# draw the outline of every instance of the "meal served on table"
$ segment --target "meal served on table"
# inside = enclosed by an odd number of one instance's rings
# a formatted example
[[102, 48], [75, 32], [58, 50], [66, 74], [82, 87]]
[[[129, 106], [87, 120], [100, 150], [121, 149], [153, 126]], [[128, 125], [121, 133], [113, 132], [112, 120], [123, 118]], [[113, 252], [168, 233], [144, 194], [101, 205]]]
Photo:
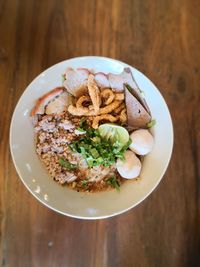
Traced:
[[33, 122], [36, 138], [36, 151], [44, 165], [53, 179], [59, 183], [67, 186], [78, 191], [96, 192], [114, 188], [119, 190], [121, 185], [128, 179], [138, 178], [142, 168], [141, 158], [151, 152], [155, 140], [149, 130], [156, 122], [152, 119], [150, 110], [145, 100], [142, 92], [139, 88], [132, 74], [130, 68], [124, 68], [124, 71], [120, 74], [105, 73], [101, 72], [96, 73], [92, 70], [81, 68], [76, 69], [68, 68], [63, 75], [63, 86], [53, 89], [38, 99], [30, 114]]

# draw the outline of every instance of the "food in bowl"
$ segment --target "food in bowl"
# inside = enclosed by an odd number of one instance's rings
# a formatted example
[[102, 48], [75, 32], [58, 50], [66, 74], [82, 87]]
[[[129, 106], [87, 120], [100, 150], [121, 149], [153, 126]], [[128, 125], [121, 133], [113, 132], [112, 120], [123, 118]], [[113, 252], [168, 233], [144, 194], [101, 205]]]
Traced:
[[92, 192], [103, 191], [114, 188], [119, 190], [121, 185], [128, 179], [138, 179], [142, 168], [141, 158], [150, 153], [153, 148], [154, 139], [149, 129], [155, 122], [152, 118], [150, 110], [141, 91], [138, 86], [129, 68], [125, 68], [121, 74], [114, 74], [96, 73], [91, 70], [83, 68], [73, 69], [69, 67], [63, 75], [63, 86], [53, 89], [38, 99], [30, 114], [34, 125], [36, 147], [36, 151], [51, 177], [61, 185], [65, 185], [77, 191]]

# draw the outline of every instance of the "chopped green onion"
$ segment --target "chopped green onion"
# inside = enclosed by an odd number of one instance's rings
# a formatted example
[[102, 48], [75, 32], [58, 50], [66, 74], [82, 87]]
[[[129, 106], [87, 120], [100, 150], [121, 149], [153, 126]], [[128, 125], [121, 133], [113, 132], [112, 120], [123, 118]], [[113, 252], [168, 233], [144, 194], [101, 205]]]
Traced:
[[96, 148], [92, 148], [90, 152], [92, 153], [90, 154], [94, 157], [92, 158], [96, 158], [95, 159], [99, 157], [99, 154]]
[[100, 143], [101, 141], [100, 137], [96, 136], [96, 137], [91, 138], [92, 141], [96, 143]]
[[155, 126], [156, 122], [156, 120], [154, 119], [152, 120], [148, 123], [147, 122], [147, 126], [146, 124], [147, 128], [153, 128], [151, 127]]
[[125, 146], [123, 147], [122, 151], [125, 152], [129, 147], [132, 142], [131, 138], [129, 138], [129, 140]]
[[85, 132], [85, 130], [79, 127], [75, 130], [78, 130], [80, 132]]
[[124, 84], [126, 88], [127, 88], [130, 93], [132, 93], [132, 89], [133, 90], [131, 86], [128, 84], [126, 83]]
[[86, 151], [84, 147], [80, 147], [81, 153], [84, 157], [86, 153]]
[[68, 170], [73, 170], [77, 168], [77, 165], [75, 164], [70, 163], [69, 161], [63, 158], [61, 158], [60, 157], [59, 162], [60, 165]]
[[94, 165], [94, 159], [91, 157], [87, 157], [89, 158], [86, 158], [87, 163], [89, 167], [93, 167]]
[[114, 143], [109, 140], [105, 139], [101, 137], [98, 130], [95, 130], [91, 128], [88, 128], [84, 131], [86, 132], [84, 136], [77, 141], [74, 141], [70, 146], [71, 149], [81, 154], [85, 158], [88, 165], [90, 167], [102, 165], [106, 167], [108, 167], [113, 164], [114, 164], [117, 158], [124, 159], [124, 154], [130, 144], [130, 139], [129, 142], [124, 146], [122, 146], [121, 142], [117, 141], [113, 144]]
[[66, 79], [65, 74], [63, 74], [61, 75], [62, 79], [62, 84]]
[[[133, 92], [133, 88], [128, 84], [126, 83], [124, 84], [125, 86], [129, 91], [131, 94]], [[138, 87], [139, 90], [142, 95], [144, 95], [144, 91], [143, 91]]]
[[98, 157], [100, 158], [97, 158], [97, 164], [100, 165], [104, 162], [103, 158], [102, 157]]

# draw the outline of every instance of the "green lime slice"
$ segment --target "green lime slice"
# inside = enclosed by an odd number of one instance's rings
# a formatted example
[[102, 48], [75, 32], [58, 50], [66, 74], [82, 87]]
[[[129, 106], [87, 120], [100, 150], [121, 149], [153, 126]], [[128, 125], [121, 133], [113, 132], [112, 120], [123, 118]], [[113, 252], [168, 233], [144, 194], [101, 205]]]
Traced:
[[111, 143], [119, 142], [120, 146], [122, 147], [126, 145], [128, 143], [129, 139], [129, 134], [127, 130], [123, 127], [113, 124], [101, 124], [98, 129], [101, 137], [111, 141]]

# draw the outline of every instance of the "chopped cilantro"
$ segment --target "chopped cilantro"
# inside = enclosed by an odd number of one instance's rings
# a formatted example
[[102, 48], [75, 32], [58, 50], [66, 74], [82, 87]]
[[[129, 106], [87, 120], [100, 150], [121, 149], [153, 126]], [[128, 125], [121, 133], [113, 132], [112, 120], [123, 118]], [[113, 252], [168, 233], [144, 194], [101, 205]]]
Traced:
[[82, 187], [84, 187], [84, 188], [88, 186], [88, 181], [87, 180], [83, 180], [82, 183]]
[[80, 121], [80, 125], [79, 123], [81, 129], [86, 130], [88, 126], [87, 122], [85, 117], [82, 117]]
[[69, 161], [63, 158], [61, 158], [60, 157], [59, 162], [60, 165], [68, 170], [73, 170], [77, 168], [77, 165], [75, 164], [70, 163]]
[[108, 184], [115, 188], [117, 191], [120, 191], [120, 185], [118, 181], [115, 176], [113, 176], [106, 181], [107, 183]]

